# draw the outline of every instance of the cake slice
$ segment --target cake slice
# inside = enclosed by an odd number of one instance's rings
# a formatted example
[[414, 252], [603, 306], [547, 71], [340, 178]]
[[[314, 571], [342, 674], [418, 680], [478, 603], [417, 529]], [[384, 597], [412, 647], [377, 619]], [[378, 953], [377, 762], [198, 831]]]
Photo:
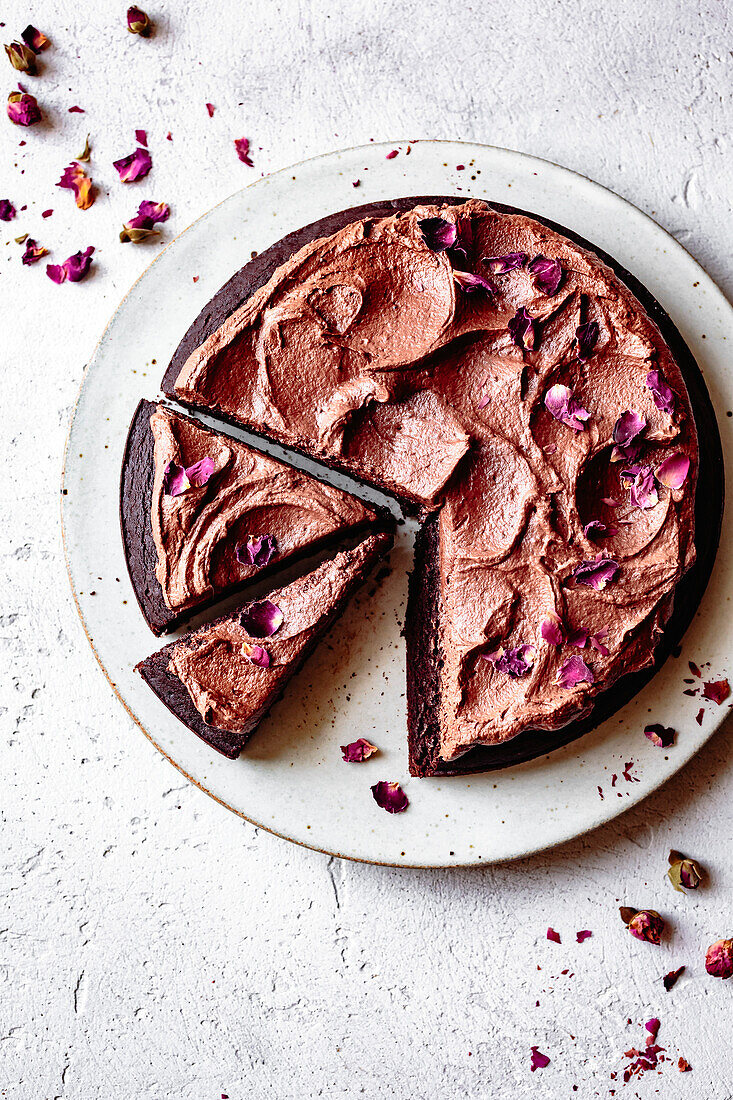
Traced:
[[120, 507], [124, 551], [132, 584], [145, 620], [155, 634], [162, 634], [217, 600], [298, 559], [386, 522], [381, 510], [370, 507], [350, 493], [321, 482], [287, 464], [160, 405], [141, 400], [130, 427], [122, 468]]
[[376, 562], [388, 552], [394, 539], [391, 529], [375, 533], [283, 587], [272, 590], [266, 598], [238, 608], [162, 648], [137, 666], [137, 670], [171, 712], [210, 746], [229, 758], [236, 758], [256, 728], [283, 693], [287, 685], [346, 606], [352, 594], [366, 578]]

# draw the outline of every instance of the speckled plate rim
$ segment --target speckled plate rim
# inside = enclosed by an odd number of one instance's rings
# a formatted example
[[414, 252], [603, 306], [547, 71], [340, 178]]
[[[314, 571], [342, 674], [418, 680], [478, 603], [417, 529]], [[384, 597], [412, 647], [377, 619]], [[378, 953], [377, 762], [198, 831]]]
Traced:
[[[359, 192], [358, 202], [430, 190], [439, 193], [459, 193], [514, 203], [567, 224], [614, 255], [650, 289], [677, 324], [703, 370], [719, 420], [728, 476], [731, 447], [730, 419], [724, 415], [733, 405], [730, 369], [725, 370], [724, 351], [733, 334], [733, 310], [716, 285], [684, 248], [643, 212], [602, 186], [555, 163], [497, 147], [452, 141], [411, 142], [413, 161], [407, 162], [408, 142], [372, 144], [317, 156], [258, 180], [208, 211], [171, 242], [138, 278], [111, 318], [84, 373], [68, 432], [62, 479], [62, 540], [72, 593], [89, 644], [110, 685], [135, 723], [177, 770], [216, 801], [253, 824], [283, 838], [324, 853], [375, 864], [412, 867], [441, 867], [483, 865], [519, 858], [549, 848], [583, 834], [616, 817], [661, 786], [693, 756], [727, 716], [728, 708], [707, 709], [702, 723], [663, 758], [651, 756], [652, 769], [645, 768], [640, 780], [617, 800], [600, 801], [596, 789], [589, 785], [584, 819], [533, 839], [515, 840], [478, 855], [458, 851], [459, 841], [447, 856], [445, 846], [436, 843], [435, 857], [410, 858], [407, 852], [365, 850], [363, 846], [318, 842], [298, 832], [252, 816], [210, 788], [215, 785], [195, 775], [156, 738], [126, 700], [91, 636], [85, 606], [75, 577], [76, 554], [67, 492], [75, 482], [75, 462], [71, 455], [82, 397], [107, 336], [139, 286], [182, 239], [199, 230], [206, 221], [246, 193], [262, 189], [279, 181], [288, 186], [288, 175], [297, 183], [303, 173], [323, 171], [325, 178], [350, 177], [359, 163], [372, 174]], [[542, 205], [539, 195], [528, 198], [521, 188], [509, 190], [523, 176], [546, 182], [552, 177], [573, 194], [574, 207], [607, 205], [634, 224], [634, 235], [652, 251], [661, 251], [686, 286], [697, 289], [698, 326], [691, 327], [675, 304], [675, 289], [668, 268], [660, 284], [613, 244], [613, 236], [589, 229], [587, 218], [572, 219]], [[703, 606], [709, 619], [714, 585], [718, 593], [713, 609], [730, 600], [730, 554], [725, 540]], [[596, 730], [576, 745], [510, 770], [515, 777], [562, 757], [569, 762], [583, 755], [583, 744], [598, 735]], [[727, 674], [730, 637], [721, 632], [721, 644], [708, 647], [706, 657], [712, 661], [711, 677]], [[476, 783], [477, 776], [440, 781], [411, 781], [413, 804], [418, 800], [418, 784], [435, 782], [446, 806], [457, 785]], [[629, 706], [658, 692], [670, 661]], [[629, 745], [624, 755], [649, 758], [649, 743]], [[386, 153], [396, 148], [401, 155], [400, 172], [391, 171], [398, 159], [386, 160]], [[323, 214], [355, 203], [354, 191], [349, 202], [346, 192], [340, 206], [326, 205]], [[671, 722], [679, 706], [667, 716], [655, 709], [655, 720]], [[461, 174], [449, 163], [459, 159], [467, 165]], [[398, 831], [406, 817], [387, 819]], [[271, 241], [297, 225], [277, 229]], [[488, 163], [492, 164], [482, 181], [477, 179]], [[478, 158], [486, 158], [481, 170], [475, 167]], [[726, 591], [725, 601], [720, 598], [721, 580]], [[314, 219], [304, 215], [300, 225]], [[181, 737], [191, 736], [181, 726]], [[217, 288], [207, 287], [207, 297]]]

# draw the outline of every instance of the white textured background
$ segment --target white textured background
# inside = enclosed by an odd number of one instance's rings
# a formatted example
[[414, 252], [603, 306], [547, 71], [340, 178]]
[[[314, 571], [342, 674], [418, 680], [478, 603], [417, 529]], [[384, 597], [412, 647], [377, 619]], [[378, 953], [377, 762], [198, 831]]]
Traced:
[[[126, 34], [123, 3], [9, 0], [0, 13], [6, 42], [31, 21], [53, 39], [39, 78], [26, 80], [44, 109], [45, 122], [24, 132], [0, 118], [0, 195], [29, 208], [2, 231], [2, 454], [0, 548], [0, 714], [2, 839], [0, 917], [0, 1096], [18, 1098], [196, 1100], [347, 1095], [413, 1098], [626, 1096], [731, 1100], [733, 987], [704, 975], [703, 949], [718, 936], [731, 935], [733, 758], [730, 722], [673, 783], [618, 821], [575, 843], [517, 864], [464, 872], [400, 871], [341, 863], [262, 834], [187, 785], [133, 727], [96, 667], [71, 604], [60, 547], [57, 497], [64, 438], [82, 370], [112, 310], [159, 246], [120, 246], [115, 235], [143, 196], [172, 203], [165, 239], [253, 177], [326, 150], [381, 139], [451, 137], [499, 144], [544, 156], [587, 174], [654, 214], [697, 257], [729, 294], [733, 291], [731, 192], [731, 19], [725, 0], [473, 0], [472, 4], [431, 0], [149, 1], [158, 32], [147, 42]], [[13, 237], [26, 231], [52, 249], [55, 263], [88, 244], [97, 246], [95, 275], [80, 286], [53, 286], [43, 265], [22, 269]], [[653, 1014], [662, 1019], [660, 1039], [675, 1061], [625, 1088], [608, 1076], [623, 1065], [622, 1051], [641, 1040], [640, 1023]], [[76, 211], [71, 193], [53, 187], [63, 168], [80, 151], [89, 130], [99, 199], [88, 212]], [[632, 941], [617, 916], [618, 900], [657, 907], [670, 919], [671, 933], [661, 948]], [[676, 895], [663, 877], [670, 844], [704, 860], [711, 879], [695, 896]], [[155, 167], [144, 186], [120, 186], [110, 162], [132, 150], [134, 128], [147, 128]], [[256, 169], [238, 163], [231, 139], [250, 136]], [[659, 977], [684, 962], [689, 970], [669, 995]], [[528, 1050], [537, 1043], [552, 1065], [531, 1075]], [[563, 934], [562, 947], [545, 941], [548, 924]], [[691, 1075], [676, 1072], [679, 1052], [694, 1066]], [[14, 75], [3, 56], [0, 67], [10, 92]], [[593, 938], [578, 946], [573, 933], [592, 928]]]

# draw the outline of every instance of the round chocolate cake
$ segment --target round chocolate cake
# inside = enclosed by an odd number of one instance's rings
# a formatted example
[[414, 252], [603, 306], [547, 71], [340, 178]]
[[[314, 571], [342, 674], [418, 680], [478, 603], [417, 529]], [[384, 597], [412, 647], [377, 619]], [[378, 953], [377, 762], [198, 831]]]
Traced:
[[[705, 586], [717, 543], [722, 483], [715, 421], [699, 371], [674, 327], [652, 297], [622, 269], [567, 231], [516, 210], [478, 201], [420, 196], [343, 211], [290, 235], [247, 264], [217, 295], [186, 334], [166, 373], [162, 388], [170, 398], [239, 425], [388, 492], [422, 518], [406, 620], [409, 764], [414, 775], [434, 775], [505, 765], [567, 742], [626, 702], [680, 637]], [[699, 475], [708, 487], [705, 509], [695, 495]]]

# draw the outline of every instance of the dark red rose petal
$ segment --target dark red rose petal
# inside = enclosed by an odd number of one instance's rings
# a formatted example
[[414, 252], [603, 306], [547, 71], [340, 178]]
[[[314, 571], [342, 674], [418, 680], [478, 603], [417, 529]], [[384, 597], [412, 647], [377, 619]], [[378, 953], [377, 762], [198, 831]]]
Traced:
[[234, 139], [235, 148], [239, 159], [245, 164], [250, 167], [254, 167], [254, 164], [249, 154], [250, 142], [247, 138]]
[[355, 741], [345, 746], [341, 746], [342, 757], [345, 762], [363, 762], [369, 758], [378, 751], [377, 747], [364, 738], [360, 738]]
[[532, 275], [535, 289], [547, 296], [553, 296], [557, 291], [562, 279], [562, 268], [558, 259], [548, 259], [540, 254], [530, 262], [528, 269]]
[[268, 599], [264, 599], [253, 603], [243, 610], [240, 616], [240, 623], [251, 637], [269, 637], [276, 633], [284, 621], [284, 616], [280, 607]]
[[537, 1046], [531, 1046], [531, 1071], [534, 1072], [537, 1068], [542, 1069], [547, 1067], [550, 1063], [550, 1058], [539, 1051]]
[[683, 965], [676, 970], [668, 972], [662, 979], [664, 987], [667, 992], [671, 991], [681, 975], [685, 970], [685, 966]]
[[719, 706], [730, 696], [731, 690], [727, 678], [719, 681], [704, 683], [702, 693], [703, 697], [714, 702]]
[[547, 940], [560, 944], [561, 944], [561, 938], [559, 934], [552, 927], [548, 927], [546, 935]]
[[644, 734], [656, 747], [665, 748], [669, 747], [674, 744], [676, 736], [676, 731], [672, 728], [664, 726], [660, 724], [650, 724], [644, 728]]
[[409, 801], [405, 793], [399, 784], [395, 782], [381, 781], [371, 787], [372, 794], [374, 799], [380, 807], [393, 814], [402, 813], [409, 807]]
[[576, 932], [576, 939], [578, 943], [582, 943], [588, 938], [592, 936], [592, 931], [588, 930], [584, 930]]

